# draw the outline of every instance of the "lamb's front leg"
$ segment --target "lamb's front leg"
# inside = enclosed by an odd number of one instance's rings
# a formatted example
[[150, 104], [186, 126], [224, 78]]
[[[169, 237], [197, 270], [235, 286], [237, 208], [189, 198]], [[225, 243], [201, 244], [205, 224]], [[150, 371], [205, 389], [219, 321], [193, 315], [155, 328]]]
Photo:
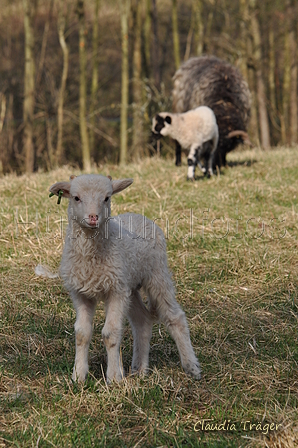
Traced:
[[187, 180], [194, 180], [195, 178], [195, 170], [197, 163], [197, 159], [196, 154], [199, 149], [199, 147], [200, 145], [195, 144], [191, 146], [187, 161], [188, 161], [188, 169]]
[[110, 382], [114, 380], [118, 381], [122, 380], [124, 376], [124, 372], [120, 356], [120, 347], [123, 329], [123, 322], [128, 304], [126, 298], [118, 295], [110, 295], [105, 303], [106, 317], [105, 324], [102, 330], [102, 336], [107, 352], [107, 381]]
[[76, 344], [75, 364], [74, 365], [72, 379], [75, 381], [84, 382], [89, 369], [88, 362], [88, 354], [92, 333], [92, 324], [96, 306], [96, 300], [87, 298], [81, 294], [72, 291], [71, 295], [74, 306], [76, 310], [75, 334]]

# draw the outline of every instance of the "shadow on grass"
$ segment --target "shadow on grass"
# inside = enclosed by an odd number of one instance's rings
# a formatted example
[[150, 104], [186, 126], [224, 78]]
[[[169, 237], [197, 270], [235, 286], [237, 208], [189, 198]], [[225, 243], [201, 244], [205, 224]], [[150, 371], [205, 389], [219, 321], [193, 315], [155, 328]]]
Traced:
[[239, 161], [228, 161], [227, 164], [228, 167], [232, 167], [243, 166], [250, 167], [257, 163], [258, 161], [255, 159], [249, 159], [251, 160]]

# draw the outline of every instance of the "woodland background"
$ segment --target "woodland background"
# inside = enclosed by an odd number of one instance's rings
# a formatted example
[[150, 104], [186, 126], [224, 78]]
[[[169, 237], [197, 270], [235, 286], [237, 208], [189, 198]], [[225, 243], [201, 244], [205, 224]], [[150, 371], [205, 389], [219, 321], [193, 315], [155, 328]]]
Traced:
[[[125, 163], [152, 153], [154, 149], [150, 140], [150, 125], [152, 116], [159, 110], [171, 110], [172, 76], [183, 61], [200, 54], [213, 54], [239, 67], [252, 92], [252, 109], [249, 133], [253, 143], [263, 148], [279, 145], [297, 145], [297, 61], [298, 3], [293, 0], [183, 0], [64, 0], [0, 0], [0, 146], [0, 173], [13, 172], [30, 172], [40, 169], [48, 170], [67, 163], [89, 171], [93, 163]], [[171, 146], [165, 143], [161, 154], [171, 154]]]

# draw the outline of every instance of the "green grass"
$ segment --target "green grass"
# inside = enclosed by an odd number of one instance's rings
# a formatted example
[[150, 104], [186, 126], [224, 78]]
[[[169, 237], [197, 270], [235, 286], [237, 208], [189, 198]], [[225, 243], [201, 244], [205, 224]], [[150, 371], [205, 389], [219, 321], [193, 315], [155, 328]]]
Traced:
[[[34, 276], [34, 267], [39, 263], [48, 264], [53, 271], [58, 269], [65, 233], [67, 200], [58, 205], [55, 198], [48, 199], [48, 187], [55, 182], [67, 179], [73, 172], [68, 166], [52, 172], [19, 177], [10, 175], [0, 179], [0, 280], [1, 290], [0, 313], [0, 446], [27, 447], [217, 447], [297, 447], [298, 413], [297, 409], [298, 391], [297, 375], [298, 359], [298, 253], [297, 249], [298, 185], [298, 167], [297, 148], [279, 148], [268, 152], [256, 150], [235, 152], [229, 155], [230, 166], [210, 180], [199, 177], [194, 183], [186, 182], [186, 164], [181, 168], [175, 167], [172, 161], [155, 158], [122, 168], [115, 166], [104, 166], [94, 170], [117, 178], [133, 176], [134, 182], [131, 187], [113, 198], [113, 213], [133, 212], [142, 213], [155, 220], [167, 234], [169, 264], [177, 287], [177, 298], [186, 312], [193, 344], [202, 366], [203, 378], [197, 382], [186, 376], [181, 368], [176, 346], [163, 326], [154, 326], [150, 356], [150, 374], [144, 378], [127, 376], [122, 383], [107, 387], [103, 376], [106, 366], [106, 354], [101, 337], [104, 315], [102, 304], [98, 305], [90, 351], [90, 374], [84, 386], [72, 383], [71, 374], [74, 358], [74, 311], [69, 297], [59, 279], [45, 279]], [[130, 329], [126, 325], [121, 351], [124, 367], [128, 373], [132, 354], [132, 339]], [[267, 424], [281, 425], [277, 431], [260, 430]], [[208, 430], [207, 422], [221, 426], [221, 430]], [[251, 426], [260, 422], [261, 427]]]

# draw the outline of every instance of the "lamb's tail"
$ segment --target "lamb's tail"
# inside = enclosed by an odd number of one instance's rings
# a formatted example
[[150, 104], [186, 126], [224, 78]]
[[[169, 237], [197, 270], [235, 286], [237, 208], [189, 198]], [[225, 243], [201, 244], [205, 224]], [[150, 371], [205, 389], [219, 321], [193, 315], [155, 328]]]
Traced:
[[38, 277], [39, 276], [50, 278], [55, 278], [59, 277], [59, 275], [58, 273], [54, 273], [50, 271], [49, 267], [45, 265], [37, 265], [35, 268], [35, 273]]

